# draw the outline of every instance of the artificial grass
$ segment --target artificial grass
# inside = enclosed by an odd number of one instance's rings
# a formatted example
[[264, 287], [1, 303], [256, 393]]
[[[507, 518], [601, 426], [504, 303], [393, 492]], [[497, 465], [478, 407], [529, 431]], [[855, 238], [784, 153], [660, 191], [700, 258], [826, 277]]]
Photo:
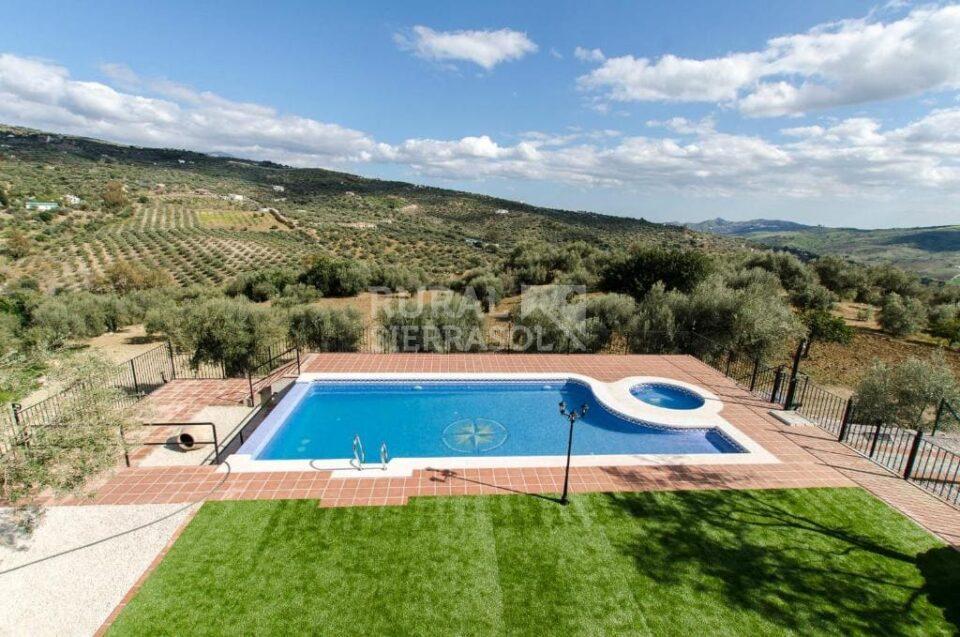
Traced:
[[204, 506], [111, 629], [111, 635], [139, 634], [510, 635], [587, 635], [955, 634], [960, 626], [960, 555], [859, 488], [759, 491], [704, 491], [577, 495], [567, 507], [535, 496], [423, 497], [399, 507], [318, 508], [315, 501], [210, 502]]

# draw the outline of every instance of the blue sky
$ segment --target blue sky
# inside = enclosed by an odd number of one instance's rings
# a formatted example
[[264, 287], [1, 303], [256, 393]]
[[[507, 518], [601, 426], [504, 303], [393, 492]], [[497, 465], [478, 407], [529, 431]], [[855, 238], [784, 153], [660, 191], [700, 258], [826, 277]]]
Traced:
[[623, 2], [347, 3], [163, 2], [8, 2], [0, 26], [0, 121], [139, 144], [221, 152], [483, 192], [548, 205], [667, 220], [773, 217], [830, 225], [901, 226], [960, 222], [960, 6], [849, 2]]

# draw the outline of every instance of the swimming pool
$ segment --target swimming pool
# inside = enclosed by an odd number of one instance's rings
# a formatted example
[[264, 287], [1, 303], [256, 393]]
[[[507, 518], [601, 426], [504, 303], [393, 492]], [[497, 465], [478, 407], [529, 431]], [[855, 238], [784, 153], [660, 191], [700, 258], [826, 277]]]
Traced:
[[662, 383], [642, 383], [631, 388], [630, 393], [643, 402], [651, 405], [668, 409], [681, 410], [698, 409], [705, 404], [704, 398], [694, 391], [674, 384]]
[[614, 408], [598, 398], [591, 383], [577, 378], [539, 378], [535, 379], [381, 379], [318, 379], [298, 384], [275, 410], [270, 424], [265, 422], [238, 452], [256, 461], [315, 460], [341, 461], [352, 458], [354, 437], [359, 437], [365, 447], [368, 461], [377, 462], [381, 445], [385, 444], [391, 458], [472, 459], [515, 457], [557, 457], [566, 453], [568, 423], [557, 411], [561, 400], [571, 407], [589, 406], [586, 417], [576, 423], [573, 453], [579, 457], [722, 455], [746, 453], [744, 446], [711, 422], [696, 425], [674, 426], [653, 422]]

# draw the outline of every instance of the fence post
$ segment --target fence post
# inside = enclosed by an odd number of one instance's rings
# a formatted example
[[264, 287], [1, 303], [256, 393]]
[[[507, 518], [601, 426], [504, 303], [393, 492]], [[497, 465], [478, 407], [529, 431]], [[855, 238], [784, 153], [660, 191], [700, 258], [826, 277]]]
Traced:
[[769, 402], [774, 403], [778, 403], [777, 398], [780, 392], [781, 387], [783, 380], [783, 367], [782, 365], [777, 368], [776, 372]]
[[853, 396], [847, 399], [842, 418], [838, 439], [838, 441], [843, 442], [846, 436], [850, 420], [852, 416], [853, 402]]
[[793, 409], [800, 363], [805, 345], [807, 339], [802, 339], [794, 355], [784, 408], [785, 410], [789, 410]]
[[882, 421], [878, 421], [875, 427], [874, 435], [872, 440], [871, 445], [868, 456], [872, 459], [875, 454], [879, 439], [882, 427]]
[[298, 377], [301, 373], [301, 359], [300, 350], [299, 346], [296, 346], [296, 357], [297, 369]]
[[[11, 449], [16, 456], [17, 443], [21, 438], [23, 429], [20, 418], [21, 418], [20, 414], [22, 407], [20, 403], [12, 403], [11, 407], [14, 423], [14, 427], [13, 431], [14, 435], [14, 441]], [[24, 438], [24, 444], [26, 444], [25, 436]]]
[[252, 375], [251, 371], [247, 370], [247, 375], [249, 391], [250, 401], [250, 406], [252, 407], [256, 406], [253, 386]]
[[140, 390], [138, 381], [137, 377], [136, 368], [134, 363], [134, 359], [130, 359], [130, 365], [132, 376], [135, 392], [138, 396], [140, 394]]
[[168, 354], [169, 359], [171, 367], [171, 380], [176, 379], [176, 369], [174, 353], [172, 344], [169, 338], [166, 343]]
[[128, 469], [131, 465], [130, 460], [129, 453], [126, 442], [124, 433], [123, 424], [118, 425], [118, 431], [123, 449], [125, 464]]
[[942, 398], [938, 405], [935, 418], [934, 424], [932, 430], [931, 435], [935, 436], [937, 432], [943, 412], [946, 401], [946, 398]]
[[213, 440], [215, 451], [215, 464], [220, 464], [220, 457], [218, 437], [215, 424], [211, 423], [211, 427], [213, 436]]
[[755, 358], [749, 387], [750, 393], [754, 392], [758, 375], [760, 363], [760, 358], [759, 356]]
[[909, 479], [911, 475], [923, 436], [923, 432], [918, 429], [912, 444], [904, 470], [904, 479]]

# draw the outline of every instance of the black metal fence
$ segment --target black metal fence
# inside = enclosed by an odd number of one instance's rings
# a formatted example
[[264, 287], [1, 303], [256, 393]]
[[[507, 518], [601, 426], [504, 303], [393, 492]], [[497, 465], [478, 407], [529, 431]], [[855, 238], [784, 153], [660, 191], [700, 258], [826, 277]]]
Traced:
[[856, 407], [856, 396], [845, 397], [818, 385], [808, 376], [798, 372], [799, 350], [793, 367], [768, 365], [762, 359], [741, 354], [732, 349], [704, 349], [689, 352], [764, 400], [800, 414], [821, 428], [837, 436], [838, 440], [883, 467], [955, 506], [960, 506], [960, 449], [948, 447], [944, 440], [938, 440], [934, 434], [939, 430], [960, 428], [960, 415], [949, 401], [941, 400], [930, 434], [894, 424], [862, 422]]
[[[171, 380], [180, 379], [203, 379], [248, 378], [252, 403], [256, 384], [275, 375], [277, 368], [296, 362], [299, 371], [300, 351], [284, 339], [263, 347], [263, 353], [248, 372], [229, 375], [223, 364], [205, 363], [194, 365], [189, 354], [179, 351], [168, 341], [118, 365], [108, 383], [118, 389], [118, 406], [130, 406]], [[84, 400], [90, 389], [90, 382], [81, 382], [26, 407], [16, 403], [0, 412], [0, 453], [5, 453], [15, 441], [23, 439], [25, 433], [32, 428], [52, 425], [63, 420], [63, 415], [73, 409]]]
[[257, 406], [257, 392], [264, 386], [265, 382], [276, 377], [295, 366], [297, 375], [301, 372], [301, 362], [300, 347], [284, 339], [268, 346], [262, 354], [260, 361], [256, 362], [247, 373], [250, 406]]

